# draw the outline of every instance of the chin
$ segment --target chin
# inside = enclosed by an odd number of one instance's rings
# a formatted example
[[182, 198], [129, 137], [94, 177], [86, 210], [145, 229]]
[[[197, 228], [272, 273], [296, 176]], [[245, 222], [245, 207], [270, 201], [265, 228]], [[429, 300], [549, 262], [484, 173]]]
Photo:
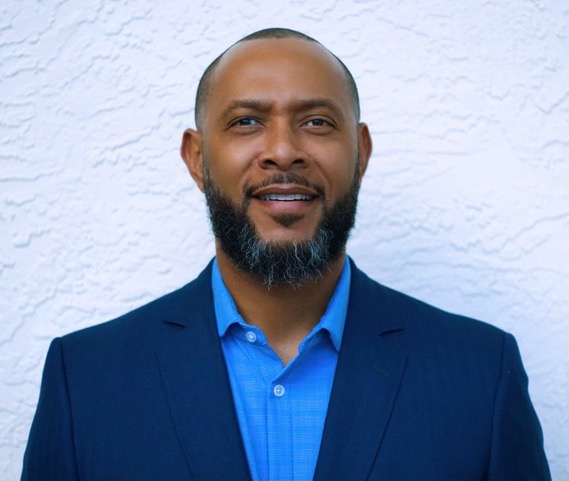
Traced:
[[314, 240], [316, 233], [316, 229], [314, 229], [308, 233], [293, 229], [275, 229], [270, 233], [264, 234], [262, 231], [256, 230], [258, 233], [258, 237], [261, 242], [274, 245], [283, 246], [306, 243]]

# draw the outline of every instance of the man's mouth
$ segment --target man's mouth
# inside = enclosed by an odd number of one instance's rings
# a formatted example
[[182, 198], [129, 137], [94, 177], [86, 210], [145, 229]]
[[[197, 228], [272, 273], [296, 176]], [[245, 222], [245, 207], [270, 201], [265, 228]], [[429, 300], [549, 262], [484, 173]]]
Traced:
[[266, 201], [309, 201], [313, 199], [313, 196], [304, 194], [278, 194], [266, 194], [258, 196], [259, 199]]
[[[283, 209], [289, 209], [296, 205], [302, 209], [301, 205], [310, 203], [315, 200], [323, 200], [324, 196], [324, 192], [322, 188], [317, 185], [311, 183], [305, 178], [297, 174], [290, 173], [286, 175], [282, 174], [274, 174], [268, 177], [263, 181], [247, 188], [245, 192], [246, 198], [260, 201], [266, 205], [273, 205], [276, 209], [279, 204]], [[285, 205], [290, 205], [286, 208]]]
[[255, 198], [262, 201], [279, 202], [288, 202], [311, 201], [320, 196], [319, 192], [312, 188], [296, 184], [272, 184], [256, 189], [251, 192], [251, 197]]
[[321, 205], [323, 198], [320, 188], [294, 183], [274, 183], [251, 189], [249, 195], [249, 199], [257, 204], [255, 208], [260, 208], [262, 212], [269, 215], [274, 221], [287, 228], [304, 218], [310, 212], [314, 213]]

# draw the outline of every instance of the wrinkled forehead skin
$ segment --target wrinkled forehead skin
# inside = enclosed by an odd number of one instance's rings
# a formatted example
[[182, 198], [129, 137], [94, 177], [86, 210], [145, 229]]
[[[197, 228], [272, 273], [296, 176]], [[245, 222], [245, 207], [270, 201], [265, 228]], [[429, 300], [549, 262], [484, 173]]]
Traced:
[[204, 128], [221, 112], [235, 100], [255, 100], [283, 106], [292, 102], [314, 99], [330, 99], [347, 119], [351, 118], [356, 119], [356, 109], [348, 87], [345, 72], [335, 57], [321, 44], [301, 39], [290, 38], [288, 39], [260, 39], [241, 42], [230, 48], [221, 58], [212, 75], [211, 86], [204, 111]]

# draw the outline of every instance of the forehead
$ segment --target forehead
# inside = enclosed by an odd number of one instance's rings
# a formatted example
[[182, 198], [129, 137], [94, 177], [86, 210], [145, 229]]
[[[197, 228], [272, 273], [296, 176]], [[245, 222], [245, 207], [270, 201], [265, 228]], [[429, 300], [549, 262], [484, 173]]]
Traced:
[[291, 39], [265, 39], [246, 41], [235, 45], [222, 57], [212, 76], [211, 93], [207, 110], [215, 109], [233, 101], [246, 98], [279, 104], [284, 104], [289, 101], [328, 98], [336, 102], [341, 109], [352, 110], [352, 103], [345, 72], [335, 57], [319, 43], [293, 38]]

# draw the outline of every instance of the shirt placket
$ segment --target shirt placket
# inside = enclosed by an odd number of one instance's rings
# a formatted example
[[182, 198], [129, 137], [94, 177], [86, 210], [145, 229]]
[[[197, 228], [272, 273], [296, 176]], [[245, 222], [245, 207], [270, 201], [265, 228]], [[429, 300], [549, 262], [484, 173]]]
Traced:
[[281, 373], [272, 380], [267, 386], [268, 456], [269, 454], [269, 473], [271, 479], [282, 480], [294, 478], [290, 463], [293, 458], [293, 451], [292, 412], [291, 399], [294, 388], [287, 380], [288, 376], [285, 376]]

